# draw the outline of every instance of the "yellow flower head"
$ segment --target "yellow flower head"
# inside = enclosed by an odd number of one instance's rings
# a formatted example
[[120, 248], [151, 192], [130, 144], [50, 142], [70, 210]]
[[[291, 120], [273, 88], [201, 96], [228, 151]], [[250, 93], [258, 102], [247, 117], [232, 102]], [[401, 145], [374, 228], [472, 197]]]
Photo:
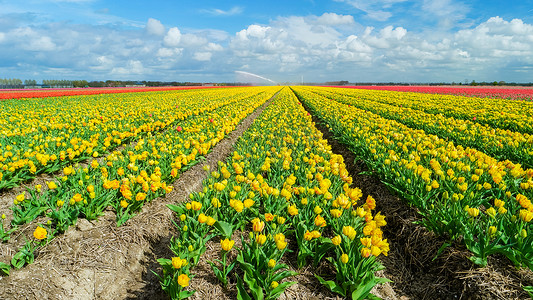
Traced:
[[126, 200], [122, 200], [120, 203], [121, 207], [126, 208], [127, 208], [129, 204], [128, 203]]
[[45, 239], [47, 236], [47, 231], [46, 229], [39, 226], [35, 229], [33, 235], [36, 239], [41, 240]]
[[490, 236], [492, 236], [496, 234], [497, 230], [498, 229], [494, 226], [490, 226], [488, 232]]
[[263, 245], [266, 241], [267, 239], [266, 235], [262, 234], [258, 234], [256, 237], [256, 241], [259, 245]]
[[361, 250], [361, 254], [364, 258], [368, 258], [372, 253], [371, 249], [364, 247]]
[[199, 202], [195, 201], [191, 201], [191, 208], [196, 211], [200, 210], [202, 208], [202, 204]]
[[503, 207], [505, 204], [505, 202], [499, 199], [495, 199], [494, 202], [494, 206], [500, 208], [498, 207]]
[[274, 215], [270, 213], [267, 213], [263, 216], [265, 216], [265, 220], [268, 222], [273, 221], [274, 219]]
[[296, 206], [295, 205], [292, 205], [288, 206], [288, 213], [293, 216], [298, 214], [298, 210]]
[[338, 235], [336, 236], [331, 239], [332, 243], [336, 246], [340, 245], [342, 241], [342, 239], [340, 235]]
[[477, 217], [479, 214], [479, 209], [475, 208], [468, 208], [467, 210], [468, 214], [472, 217]]
[[273, 268], [276, 266], [276, 261], [274, 259], [270, 259], [268, 262], [268, 267], [272, 269]]
[[55, 189], [57, 189], [57, 185], [55, 181], [50, 181], [45, 184], [49, 186], [47, 187], [52, 190]]
[[322, 235], [321, 234], [319, 231], [315, 230], [311, 232], [313, 238], [318, 238]]
[[369, 194], [366, 200], [366, 203], [367, 207], [371, 210], [375, 209], [376, 205], [376, 203], [375, 199], [371, 196]]
[[533, 218], [533, 212], [523, 209], [521, 211], [520, 209], [519, 215], [520, 219], [525, 222], [530, 222]]
[[259, 232], [263, 230], [265, 226], [265, 222], [261, 221], [257, 218], [256, 218], [252, 220], [252, 228], [254, 232]]
[[304, 239], [308, 241], [312, 240], [313, 236], [313, 234], [309, 231], [307, 230], [304, 234]]
[[255, 201], [254, 201], [251, 199], [248, 199], [244, 200], [244, 207], [248, 208], [254, 205]]
[[185, 287], [189, 286], [189, 278], [186, 274], [182, 274], [178, 276], [178, 280], [177, 280], [179, 285], [184, 288]]
[[211, 203], [212, 206], [216, 208], [220, 208], [221, 206], [221, 202], [216, 198], [212, 198]]
[[207, 219], [206, 224], [209, 226], [215, 225], [214, 224], [216, 221], [216, 219], [212, 218], [214, 217], [208, 216]]
[[488, 215], [493, 218], [495, 217], [497, 212], [496, 211], [494, 207], [491, 207], [489, 208], [485, 211], [487, 215]]
[[234, 240], [230, 240], [227, 238], [223, 240], [220, 241], [222, 250], [226, 251], [230, 251], [233, 247], [235, 243], [235, 241]]
[[23, 193], [16, 196], [16, 200], [19, 202], [23, 202], [25, 199], [25, 192], [23, 192]]
[[348, 262], [349, 258], [349, 256], [345, 253], [344, 252], [341, 256], [341, 262], [345, 264]]
[[205, 223], [206, 222], [208, 217], [205, 214], [201, 213], [198, 217], [198, 221], [201, 223]]
[[324, 227], [328, 224], [326, 224], [326, 220], [324, 218], [319, 215], [318, 214], [315, 218], [314, 222], [316, 226], [320, 227]]
[[331, 209], [330, 211], [331, 215], [335, 218], [339, 218], [342, 214], [342, 210], [338, 209]]
[[172, 264], [173, 268], [178, 269], [186, 265], [187, 263], [188, 262], [184, 259], [179, 258], [181, 257], [173, 257], [172, 260]]
[[283, 250], [287, 246], [287, 242], [284, 240], [278, 240], [280, 241], [275, 241], [277, 249], [279, 250]]
[[355, 229], [351, 226], [343, 226], [342, 233], [346, 236], [351, 240], [355, 239], [356, 233]]

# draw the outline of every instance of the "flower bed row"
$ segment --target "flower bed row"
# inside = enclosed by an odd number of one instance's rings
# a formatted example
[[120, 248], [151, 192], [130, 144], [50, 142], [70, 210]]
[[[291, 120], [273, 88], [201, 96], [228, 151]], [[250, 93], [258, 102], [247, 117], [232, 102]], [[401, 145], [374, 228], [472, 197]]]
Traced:
[[[171, 183], [185, 170], [196, 163], [244, 118], [273, 95], [278, 88], [249, 88], [247, 97], [239, 97], [220, 103], [213, 101], [213, 106], [218, 108], [184, 120], [170, 130], [142, 138], [134, 145], [127, 145], [122, 151], [114, 151], [102, 161], [93, 159], [89, 166], [68, 166], [63, 169], [63, 176], [47, 183], [47, 187], [36, 186], [17, 196], [13, 208], [13, 218], [10, 223], [14, 226], [30, 222], [39, 216], [44, 216], [47, 221], [37, 227], [35, 238], [41, 242], [30, 240], [12, 260], [11, 265], [18, 268], [33, 260], [33, 251], [37, 245], [42, 245], [48, 242], [55, 236], [65, 231], [81, 217], [90, 220], [97, 219], [108, 206], [114, 207], [117, 217], [117, 225], [121, 225], [130, 218], [148, 201], [172, 191]], [[0, 236], [5, 233], [1, 227]]]
[[441, 114], [448, 117], [453, 117], [457, 119], [471, 120], [477, 123], [486, 124], [494, 128], [507, 129], [518, 132], [533, 134], [533, 102], [516, 101], [501, 99], [493, 99], [432, 94], [389, 91], [385, 91], [354, 89], [342, 89], [342, 93], [347, 96], [355, 98], [354, 101], [365, 100], [370, 100], [378, 102], [420, 110], [432, 114]]
[[[381, 229], [386, 223], [381, 213], [374, 214], [375, 200], [369, 195], [363, 205], [358, 205], [362, 196], [361, 190], [350, 186], [352, 180], [345, 167], [342, 156], [333, 154], [330, 147], [313, 124], [310, 116], [303, 108], [289, 89], [285, 88], [254, 122], [235, 145], [233, 155], [224, 162], [219, 162], [218, 166], [204, 182], [203, 192], [190, 194], [191, 202], [168, 206], [177, 213], [179, 234], [171, 240], [170, 248], [176, 256], [158, 259], [164, 270], [160, 277], [162, 287], [172, 299], [181, 299], [192, 295], [194, 291], [188, 291], [189, 281], [194, 275], [194, 267], [201, 259], [209, 240], [220, 242], [220, 259], [209, 262], [215, 275], [223, 286], [233, 279], [237, 287], [238, 299], [275, 299], [289, 286], [295, 283], [288, 280], [297, 273], [286, 264], [288, 252], [295, 252], [296, 259], [294, 268], [300, 268], [309, 264], [318, 265], [326, 260], [336, 270], [335, 274], [316, 274], [317, 279], [334, 292], [355, 299], [366, 299], [373, 286], [387, 280], [375, 277], [375, 272], [382, 268], [376, 257], [389, 251], [387, 240], [383, 238]], [[229, 261], [229, 251], [237, 251], [236, 260]], [[235, 246], [235, 235], [241, 240], [239, 248]]]
[[474, 148], [484, 152], [499, 160], [512, 160], [513, 162], [522, 164], [528, 168], [533, 168], [533, 135], [496, 128], [469, 120], [458, 119], [451, 117], [447, 117], [441, 114], [431, 114], [411, 108], [382, 103], [377, 101], [368, 99], [360, 100], [344, 95], [342, 89], [331, 89], [317, 88], [313, 87], [308, 90], [323, 96], [333, 98], [337, 101], [365, 110], [370, 111], [385, 118], [395, 120], [412, 128], [424, 130], [427, 133], [451, 140], [458, 144]]
[[517, 265], [523, 265], [532, 268], [533, 250], [533, 205], [530, 200], [533, 196], [533, 169], [524, 170], [519, 165], [506, 161], [499, 161], [477, 150], [463, 147], [420, 130], [415, 130], [395, 121], [383, 118], [370, 112], [337, 102], [309, 92], [302, 88], [294, 88], [299, 98], [330, 126], [335, 135], [350, 147], [389, 186], [396, 191], [419, 210], [423, 217], [423, 224], [440, 235], [449, 235], [451, 239], [462, 240], [473, 254], [472, 261], [483, 266], [487, 263], [487, 256], [496, 253], [504, 254]]
[[478, 87], [472, 86], [461, 87], [455, 86], [349, 86], [349, 88], [379, 90], [385, 90], [407, 92], [427, 93], [434, 94], [446, 94], [460, 96], [464, 96], [486, 98], [497, 98], [515, 100], [520, 100], [533, 101], [533, 88], [529, 87], [492, 87], [482, 86]]
[[145, 92], [152, 91], [175, 90], [204, 89], [208, 87], [191, 86], [186, 87], [147, 87], [125, 88], [121, 87], [107, 88], [57, 88], [35, 89], [25, 89], [23, 90], [19, 89], [3, 90], [5, 89], [0, 90], [0, 99], [4, 100], [5, 99], [36, 98], [55, 97], [59, 97], [81, 95], [90, 95], [111, 94], [124, 93]]
[[[25, 181], [30, 180], [40, 173], [52, 173], [73, 162], [100, 155], [150, 132], [162, 130], [178, 121], [201, 113], [246, 93], [246, 89], [226, 89], [223, 93], [213, 90], [176, 91], [68, 97], [24, 100], [13, 100], [0, 102], [0, 173], [0, 190], [14, 187]], [[209, 107], [204, 104], [206, 100], [213, 104]]]

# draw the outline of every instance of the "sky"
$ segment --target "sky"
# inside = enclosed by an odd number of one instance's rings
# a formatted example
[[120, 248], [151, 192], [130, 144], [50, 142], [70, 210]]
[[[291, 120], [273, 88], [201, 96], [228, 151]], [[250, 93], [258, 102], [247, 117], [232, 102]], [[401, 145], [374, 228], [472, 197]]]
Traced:
[[478, 81], [533, 82], [533, 0], [516, 1], [486, 0], [482, 1], [436, 0], [339, 0], [327, 1], [305, 0], [238, 1], [116, 0], [112, 1], [90, 0], [0, 0], [0, 78], [42, 79], [99, 80], [124, 80], [222, 82], [290, 83], [346, 80], [352, 82], [463, 82]]

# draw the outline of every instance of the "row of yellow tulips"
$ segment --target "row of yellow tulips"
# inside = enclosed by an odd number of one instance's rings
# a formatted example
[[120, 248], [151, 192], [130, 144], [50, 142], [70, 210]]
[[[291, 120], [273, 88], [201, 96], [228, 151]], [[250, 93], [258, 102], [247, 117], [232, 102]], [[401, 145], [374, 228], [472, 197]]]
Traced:
[[[504, 160], [508, 159], [521, 164], [528, 168], [533, 167], [533, 135], [497, 128], [470, 120], [458, 119], [451, 117], [447, 117], [441, 114], [431, 114], [423, 111], [397, 105], [382, 103], [370, 97], [363, 99], [353, 97], [349, 94], [345, 94], [346, 89], [337, 89], [313, 87], [308, 90], [325, 97], [332, 98], [342, 103], [352, 105], [361, 109], [370, 111], [385, 118], [395, 120], [412, 128], [421, 129], [427, 133], [436, 135], [442, 138], [446, 138], [453, 141], [457, 144], [474, 148], [484, 152], [499, 160]], [[374, 94], [370, 90], [369, 95]]]
[[[181, 299], [192, 295], [194, 291], [188, 291], [189, 281], [194, 275], [194, 266], [199, 262], [209, 240], [220, 241], [220, 259], [209, 262], [214, 273], [224, 286], [231, 281], [236, 282], [238, 299], [276, 299], [286, 288], [295, 283], [286, 280], [296, 274], [286, 263], [285, 252], [295, 251], [297, 259], [292, 268], [300, 268], [310, 264], [316, 266], [326, 258], [336, 271], [336, 274], [316, 274], [317, 279], [333, 291], [341, 295], [355, 299], [365, 299], [374, 285], [387, 280], [375, 277], [375, 272], [381, 268], [375, 257], [389, 252], [389, 246], [380, 228], [386, 224], [383, 215], [372, 213], [376, 205], [375, 201], [370, 195], [363, 203], [361, 190], [351, 186], [352, 180], [345, 167], [342, 156], [332, 153], [331, 148], [313, 124], [310, 116], [303, 108], [290, 89], [284, 88], [269, 107], [258, 117], [234, 146], [234, 153], [224, 162], [219, 162], [218, 166], [204, 182], [203, 192], [190, 194], [191, 201], [169, 206], [180, 219], [178, 227], [180, 234], [172, 239], [170, 247], [174, 253], [175, 257], [158, 259], [164, 270], [160, 277], [162, 286], [172, 299]], [[237, 251], [237, 258], [230, 262], [227, 255], [231, 251]], [[235, 247], [235, 237], [241, 240], [240, 247]], [[241, 272], [234, 272], [235, 268], [240, 268]]]
[[[37, 244], [47, 243], [57, 234], [63, 232], [81, 217], [91, 220], [98, 218], [108, 206], [114, 207], [117, 217], [117, 225], [122, 224], [134, 215], [145, 202], [172, 191], [171, 183], [185, 170], [196, 163], [244, 118], [273, 95], [278, 88], [249, 88], [245, 90], [245, 95], [237, 97], [224, 97], [226, 92], [232, 93], [233, 89], [216, 90], [222, 95], [206, 103], [212, 109], [181, 121], [171, 129], [153, 135], [149, 133], [135, 144], [127, 145], [122, 151], [115, 151], [101, 161], [93, 159], [87, 167], [75, 165], [68, 166], [63, 169], [63, 175], [47, 183], [46, 187], [36, 186], [17, 196], [13, 208], [13, 218], [11, 222], [13, 226], [29, 222], [42, 214], [49, 221], [37, 228], [46, 229], [46, 235], [38, 234], [43, 240]], [[31, 261], [28, 257], [33, 257], [34, 241], [30, 241], [19, 253], [26, 253], [23, 257], [16, 255], [11, 264], [18, 268]]]
[[423, 217], [423, 224], [435, 232], [448, 235], [453, 239], [462, 239], [473, 255], [472, 260], [478, 264], [485, 265], [489, 254], [500, 253], [506, 256], [516, 264], [533, 268], [533, 237], [532, 233], [533, 205], [530, 200], [533, 196], [533, 169], [524, 170], [520, 165], [507, 161], [499, 161], [477, 150], [454, 144], [435, 135], [428, 134], [423, 131], [410, 128], [393, 120], [387, 119], [367, 111], [326, 98], [310, 92], [306, 88], [293, 88], [300, 99], [328, 124], [337, 137], [347, 144], [389, 186], [418, 208]]
[[230, 89], [223, 95], [212, 90], [177, 91], [79, 96], [24, 100], [18, 99], [2, 101], [0, 107], [0, 190], [14, 187], [25, 181], [30, 180], [40, 173], [52, 173], [71, 163], [100, 155], [115, 148], [123, 143], [127, 143], [147, 133], [164, 129], [178, 121], [211, 109], [204, 103], [222, 97], [226, 100], [233, 99], [239, 95], [244, 95], [244, 89]]
[[356, 101], [363, 100], [371, 100], [397, 106], [407, 107], [433, 114], [440, 114], [458, 119], [471, 120], [477, 123], [486, 124], [494, 128], [508, 129], [519, 132], [533, 134], [533, 103], [528, 101], [521, 101], [501, 99], [494, 99], [446, 95], [403, 92], [370, 90], [350, 89], [342, 89], [344, 95], [354, 97]]

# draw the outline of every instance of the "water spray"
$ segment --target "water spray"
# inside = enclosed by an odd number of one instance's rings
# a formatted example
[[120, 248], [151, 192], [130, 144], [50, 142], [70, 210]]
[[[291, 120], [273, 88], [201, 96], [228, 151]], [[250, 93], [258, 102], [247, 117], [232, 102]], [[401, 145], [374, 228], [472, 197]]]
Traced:
[[235, 71], [235, 73], [247, 76], [255, 77], [263, 80], [268, 81], [274, 84], [276, 84], [278, 83], [270, 79], [253, 73], [242, 71]]

